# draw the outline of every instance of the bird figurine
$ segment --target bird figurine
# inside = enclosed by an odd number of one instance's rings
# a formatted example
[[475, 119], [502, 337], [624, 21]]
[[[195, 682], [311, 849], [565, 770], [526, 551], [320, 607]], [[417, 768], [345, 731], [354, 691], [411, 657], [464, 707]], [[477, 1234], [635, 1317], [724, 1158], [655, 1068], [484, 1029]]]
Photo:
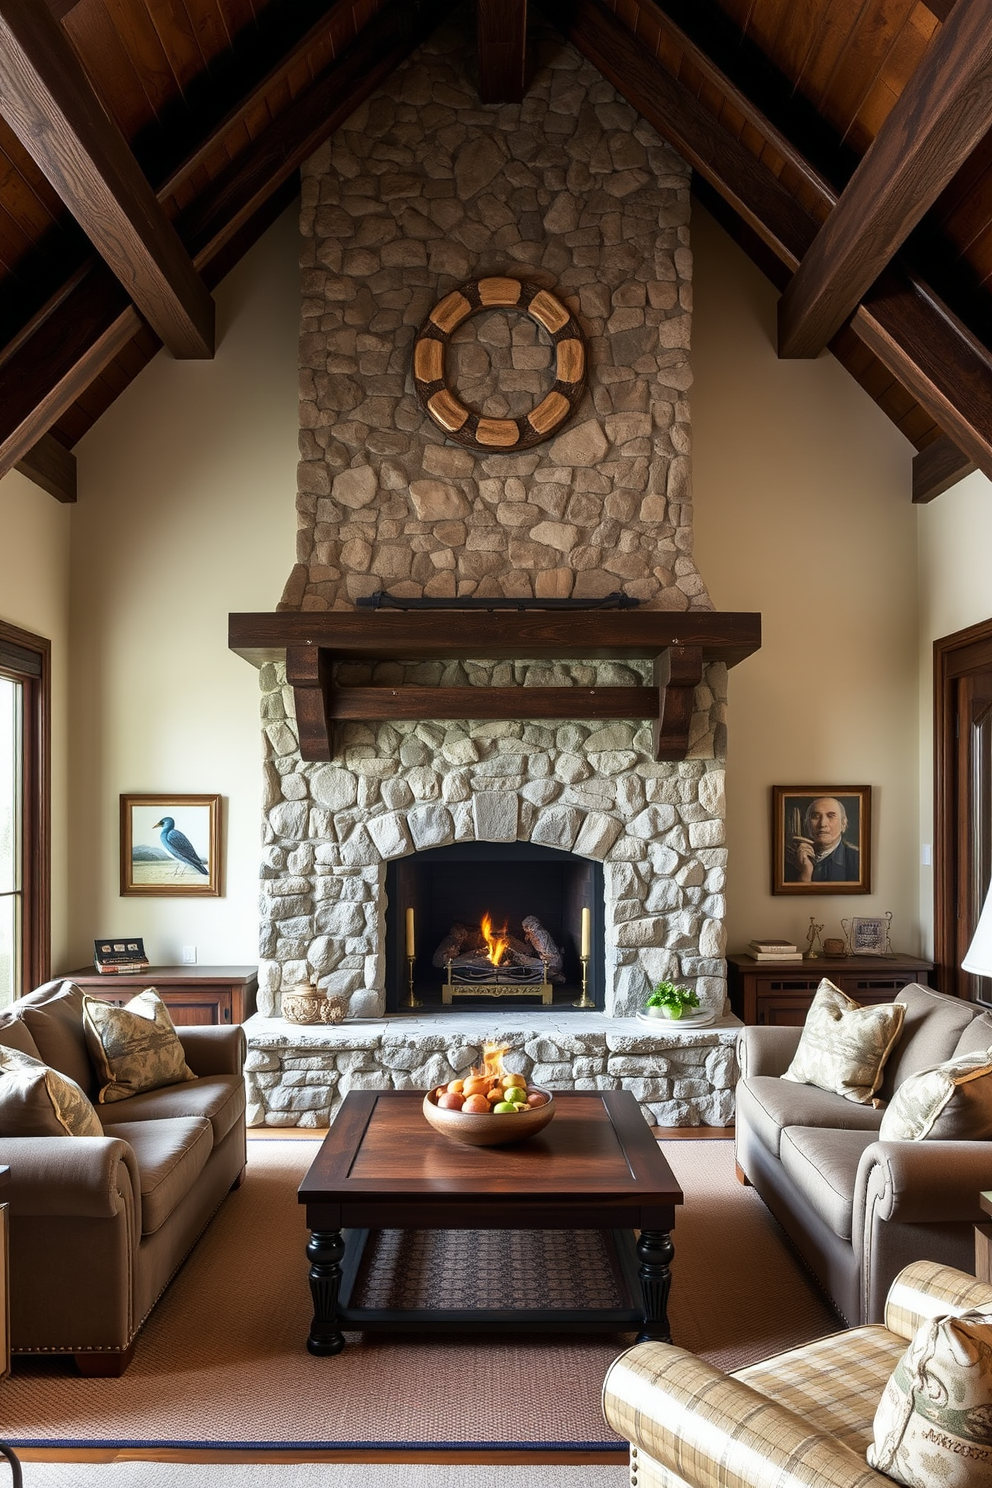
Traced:
[[205, 876], [209, 877], [209, 872], [187, 837], [175, 827], [175, 819], [170, 816], [165, 816], [153, 826], [153, 830], [161, 828], [160, 841], [167, 852], [181, 864], [187, 865]]

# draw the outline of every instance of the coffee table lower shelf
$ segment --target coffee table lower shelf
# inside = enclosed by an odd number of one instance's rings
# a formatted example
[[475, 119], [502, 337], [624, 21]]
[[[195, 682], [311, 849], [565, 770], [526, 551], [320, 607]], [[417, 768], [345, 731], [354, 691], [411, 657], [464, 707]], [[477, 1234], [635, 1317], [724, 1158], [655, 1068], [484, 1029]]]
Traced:
[[358, 1305], [354, 1298], [362, 1298], [362, 1265], [376, 1232], [364, 1229], [344, 1231], [344, 1254], [341, 1261], [341, 1279], [336, 1311], [337, 1326], [348, 1331], [401, 1333], [406, 1332], [472, 1332], [482, 1329], [511, 1332], [540, 1333], [638, 1332], [645, 1328], [646, 1316], [639, 1271], [640, 1265], [634, 1232], [623, 1230], [599, 1231], [619, 1297], [618, 1306], [527, 1307], [407, 1307]]

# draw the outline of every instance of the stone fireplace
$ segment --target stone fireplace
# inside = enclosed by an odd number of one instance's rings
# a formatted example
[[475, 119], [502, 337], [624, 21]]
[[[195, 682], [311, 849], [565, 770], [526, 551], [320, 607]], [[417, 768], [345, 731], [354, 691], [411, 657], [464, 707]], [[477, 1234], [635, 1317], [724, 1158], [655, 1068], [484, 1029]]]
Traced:
[[[674, 616], [713, 610], [692, 555], [689, 418], [691, 274], [688, 167], [585, 61], [559, 39], [539, 33], [534, 75], [522, 105], [481, 107], [471, 77], [471, 47], [457, 17], [402, 66], [303, 168], [298, 558], [279, 612], [332, 617], [383, 589], [398, 600], [572, 600], [591, 605], [616, 592]], [[302, 758], [295, 696], [281, 659], [261, 664], [264, 776], [259, 1014], [249, 1027], [253, 1122], [323, 1125], [347, 1088], [438, 1083], [465, 1071], [496, 1020], [520, 1067], [557, 1086], [629, 1085], [651, 1119], [668, 1124], [732, 1121], [734, 1021], [725, 1015], [724, 886], [725, 665], [708, 663], [693, 694], [684, 759], [657, 759], [650, 723], [616, 719], [528, 717], [528, 690], [649, 685], [652, 662], [629, 657], [481, 657], [328, 661], [337, 687], [518, 688], [516, 717], [338, 722], [326, 760]], [[416, 402], [410, 362], [413, 340], [429, 309], [463, 281], [509, 275], [553, 292], [580, 322], [588, 351], [589, 377], [579, 408], [555, 439], [522, 452], [484, 453], [449, 443]], [[488, 844], [503, 870], [568, 859], [559, 920], [569, 989], [550, 1008], [508, 1003], [401, 1011], [406, 972], [400, 917], [411, 903], [429, 941], [437, 929], [415, 863], [479, 864]], [[465, 403], [490, 419], [517, 417], [547, 389], [553, 350], [530, 320], [499, 310], [472, 316], [452, 338], [449, 373]], [[668, 1038], [634, 1019], [658, 979], [688, 983], [719, 1020], [712, 1028]], [[348, 1001], [349, 1022], [336, 1029], [293, 1028], [279, 1017], [281, 993], [310, 981]], [[577, 911], [586, 903], [595, 923], [590, 981], [597, 1012], [575, 1010]], [[432, 945], [419, 941], [416, 981], [428, 986]]]

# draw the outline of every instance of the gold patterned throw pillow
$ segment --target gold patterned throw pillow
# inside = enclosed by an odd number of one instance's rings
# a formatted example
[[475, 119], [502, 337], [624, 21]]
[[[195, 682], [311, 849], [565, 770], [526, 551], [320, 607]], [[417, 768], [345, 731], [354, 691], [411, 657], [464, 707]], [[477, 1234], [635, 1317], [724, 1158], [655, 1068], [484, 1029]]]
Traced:
[[30, 1055], [9, 1047], [0, 1047], [0, 1136], [103, 1136], [103, 1129], [96, 1112], [88, 1097], [76, 1082]]
[[977, 1309], [955, 1317], [939, 1316], [922, 1323], [887, 1383], [874, 1418], [873, 1441], [867, 1451], [868, 1464], [909, 1488], [992, 1488], [992, 1312]]
[[906, 1007], [898, 1002], [861, 1006], [824, 977], [811, 1004], [795, 1056], [783, 1078], [841, 1095], [853, 1102], [878, 1106], [881, 1102], [872, 1098], [881, 1083], [885, 1062], [901, 1031]]
[[98, 1102], [107, 1103], [125, 1099], [135, 1094], [197, 1078], [185, 1062], [184, 1052], [167, 1008], [153, 988], [138, 993], [123, 1009], [88, 995], [84, 1000], [83, 1019], [87, 1043], [101, 1082]]
[[880, 1140], [988, 1140], [992, 1135], [992, 1049], [981, 1053], [965, 1054], [910, 1076], [900, 1084], [883, 1116], [879, 1133]]

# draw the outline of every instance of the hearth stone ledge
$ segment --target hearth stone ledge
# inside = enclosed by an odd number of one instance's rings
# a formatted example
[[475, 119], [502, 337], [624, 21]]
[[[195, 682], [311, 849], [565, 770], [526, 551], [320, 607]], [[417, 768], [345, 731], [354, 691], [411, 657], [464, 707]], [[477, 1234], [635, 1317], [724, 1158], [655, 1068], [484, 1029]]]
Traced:
[[732, 1126], [735, 1117], [736, 1043], [742, 1023], [729, 1013], [707, 1027], [676, 1035], [629, 1018], [610, 1018], [596, 1012], [573, 1017], [535, 1010], [510, 1020], [502, 1009], [498, 1018], [484, 1009], [447, 1014], [403, 1015], [380, 1019], [356, 1019], [337, 1026], [301, 1025], [256, 1014], [243, 1025], [248, 1041], [246, 1072], [249, 1126], [326, 1128], [349, 1089], [425, 1089], [464, 1075], [481, 1060], [482, 1043], [495, 1035], [508, 1046], [507, 1067], [553, 1090], [629, 1089], [636, 1097], [648, 1124], [666, 1126]]

